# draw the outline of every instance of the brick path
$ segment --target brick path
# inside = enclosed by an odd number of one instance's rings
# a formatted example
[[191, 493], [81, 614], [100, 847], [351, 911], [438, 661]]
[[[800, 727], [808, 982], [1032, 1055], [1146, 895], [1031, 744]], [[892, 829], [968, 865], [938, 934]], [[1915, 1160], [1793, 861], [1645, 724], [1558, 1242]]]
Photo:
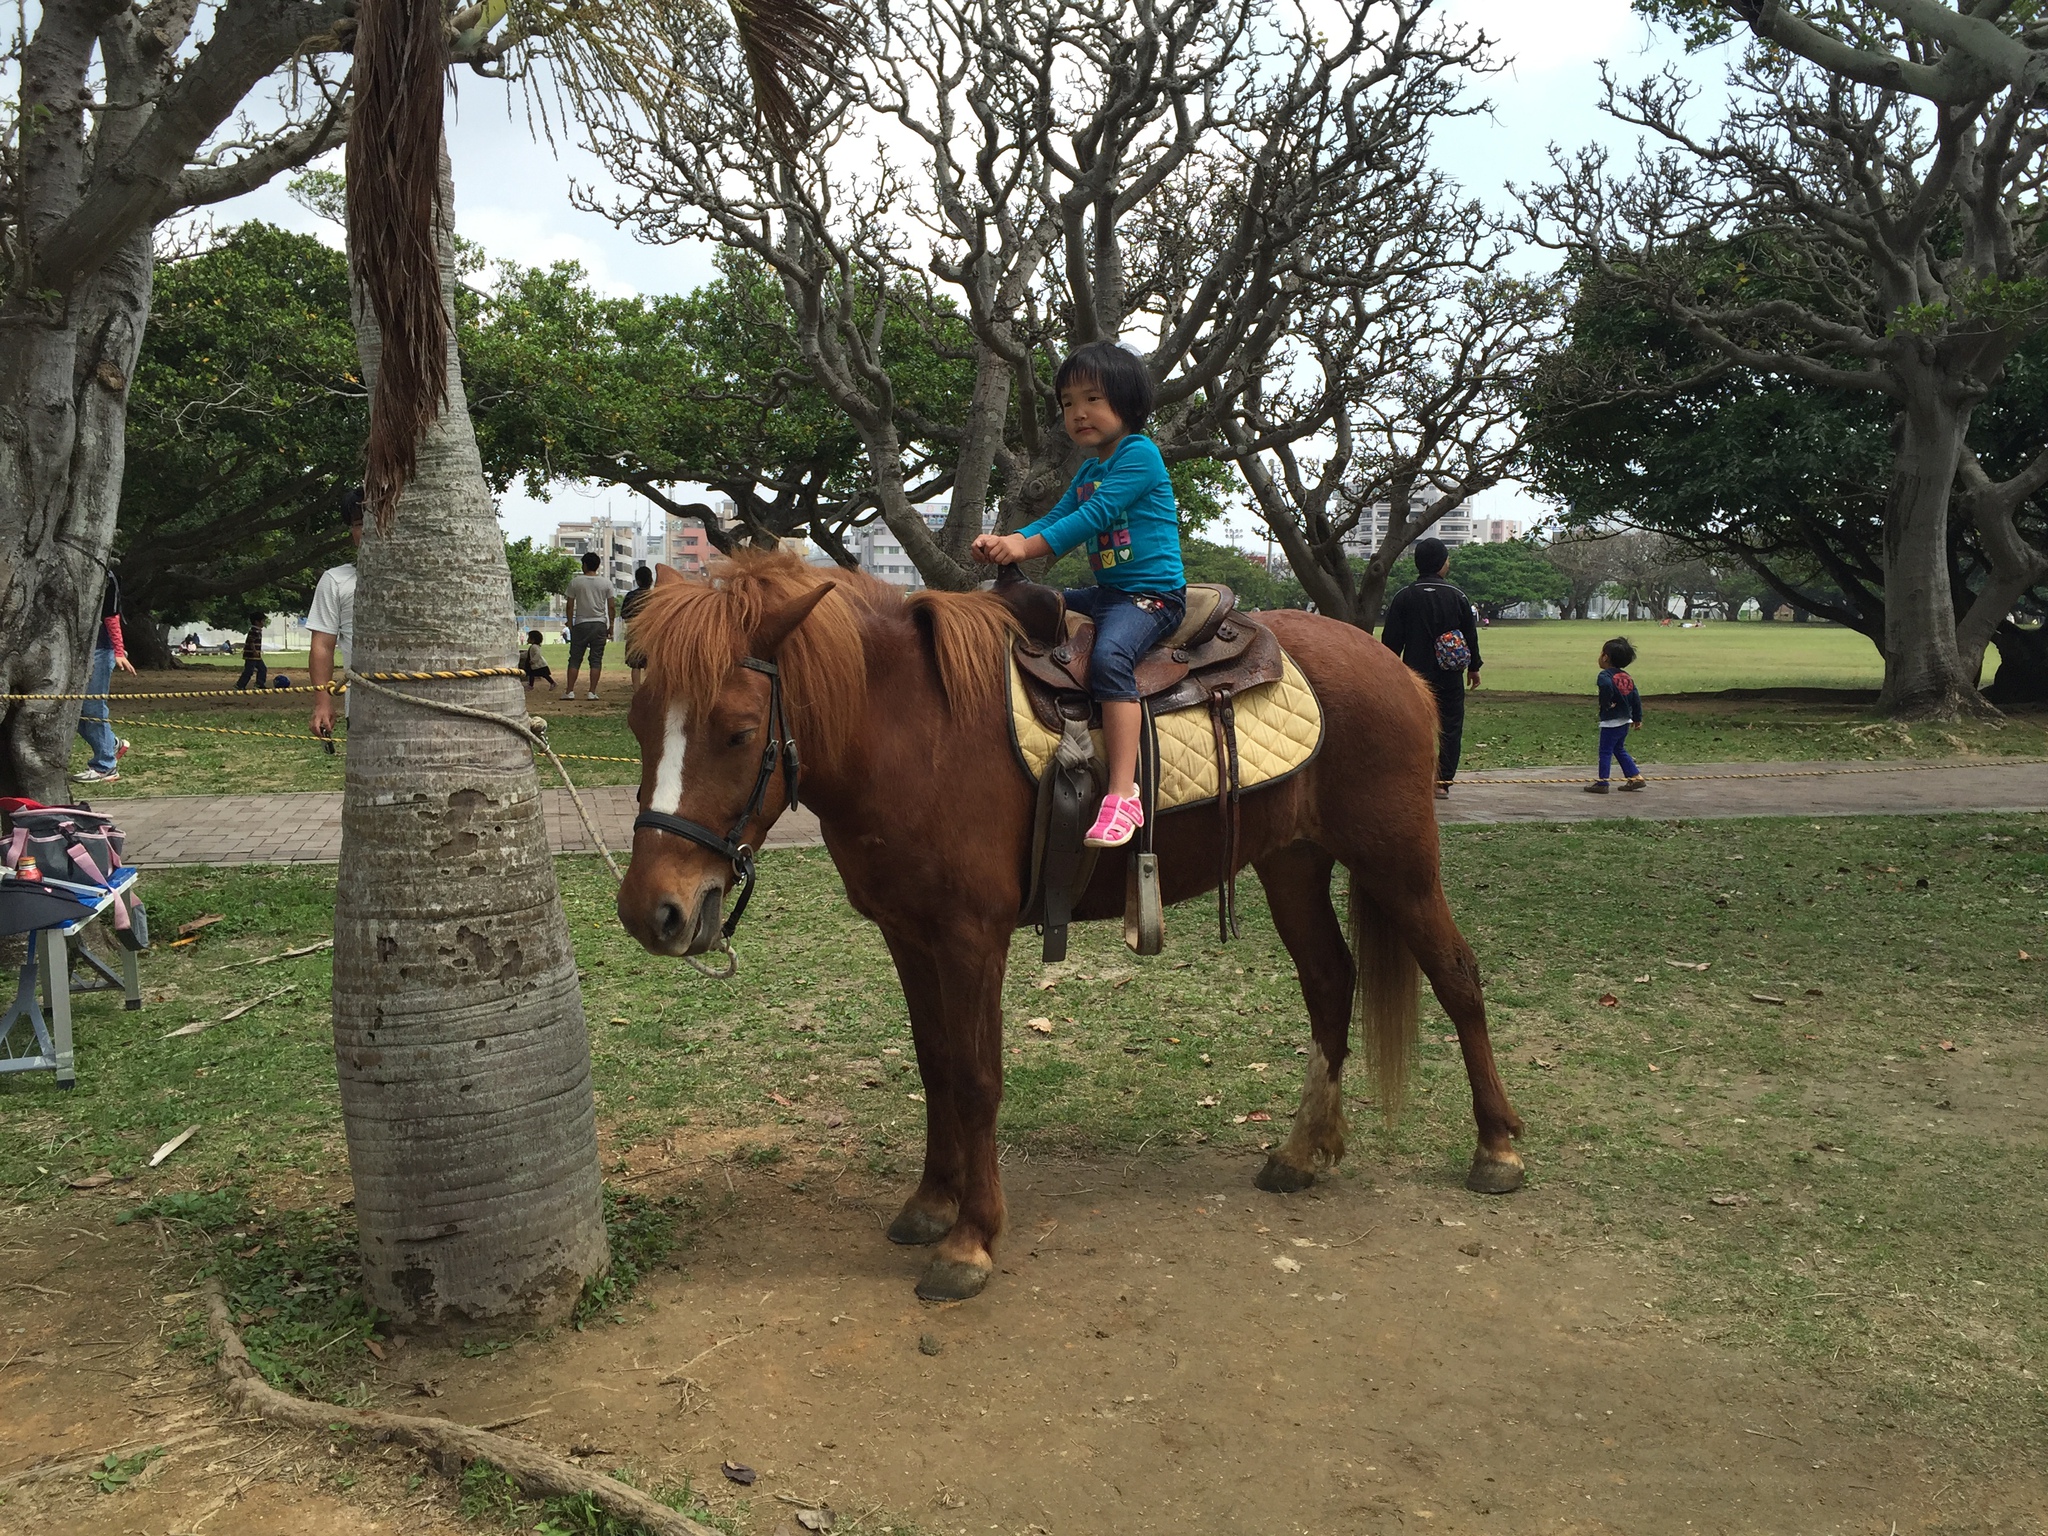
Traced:
[[[1727, 764], [1645, 768], [1653, 782], [1643, 794], [1585, 795], [1577, 788], [1589, 776], [1584, 768], [1506, 770], [1461, 776], [1452, 798], [1437, 805], [1445, 822], [1573, 821], [1610, 818], [1707, 819], [1760, 816], [1823, 816], [2048, 810], [2048, 766], [1972, 762], [1906, 771], [1870, 772], [1868, 764]], [[339, 858], [340, 794], [332, 793], [135, 798], [111, 803], [127, 835], [130, 861], [142, 865], [332, 862]], [[586, 804], [615, 854], [630, 845], [635, 787], [623, 785], [582, 790]], [[570, 798], [562, 790], [543, 790], [550, 842], [557, 854], [594, 852]], [[807, 809], [783, 818], [767, 841], [769, 846], [815, 846], [820, 840], [816, 820]]]

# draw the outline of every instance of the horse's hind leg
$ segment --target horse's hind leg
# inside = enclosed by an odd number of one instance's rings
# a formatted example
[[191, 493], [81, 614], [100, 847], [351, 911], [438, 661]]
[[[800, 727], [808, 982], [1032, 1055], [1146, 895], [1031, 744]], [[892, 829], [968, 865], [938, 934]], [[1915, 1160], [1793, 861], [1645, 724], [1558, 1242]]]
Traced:
[[1374, 906], [1393, 927], [1430, 982], [1435, 995], [1456, 1028], [1472, 1094], [1479, 1142], [1465, 1184], [1476, 1193], [1503, 1194], [1520, 1188], [1524, 1179], [1523, 1163], [1512, 1142], [1524, 1129], [1508, 1098], [1492, 1052], [1477, 961], [1451, 914], [1439, 879], [1432, 878], [1424, 889], [1403, 894], [1375, 890], [1372, 901], [1353, 909], [1360, 924], [1370, 919]]
[[1254, 1182], [1261, 1189], [1285, 1194], [1313, 1184], [1319, 1164], [1335, 1165], [1344, 1155], [1348, 1127], [1342, 1109], [1341, 1076], [1347, 1053], [1355, 967], [1329, 893], [1334, 860], [1319, 848], [1299, 843], [1255, 862], [1276, 927], [1296, 967], [1310, 1018], [1313, 1043], [1300, 1103], [1288, 1141], [1270, 1155]]

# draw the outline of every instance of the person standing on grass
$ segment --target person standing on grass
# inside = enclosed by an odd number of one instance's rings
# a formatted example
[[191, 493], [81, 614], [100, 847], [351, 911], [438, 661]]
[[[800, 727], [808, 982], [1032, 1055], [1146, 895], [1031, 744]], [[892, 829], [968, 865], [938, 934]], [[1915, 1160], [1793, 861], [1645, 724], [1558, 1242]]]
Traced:
[[128, 656], [122, 627], [120, 589], [113, 569], [118, 562], [110, 560], [100, 615], [95, 628], [93, 657], [86, 691], [90, 695], [82, 707], [76, 733], [86, 741], [91, 753], [86, 769], [72, 776], [74, 782], [90, 784], [118, 781], [118, 763], [128, 753], [131, 744], [113, 733], [107, 697], [115, 669], [133, 675], [136, 671]]
[[263, 615], [252, 613], [247, 616], [248, 630], [242, 649], [244, 665], [236, 686], [237, 691], [245, 691], [253, 675], [258, 689], [266, 688], [268, 672], [263, 652]]
[[1586, 793], [1609, 793], [1611, 764], [1618, 761], [1625, 776], [1622, 791], [1641, 791], [1647, 782], [1625, 746], [1630, 730], [1642, 728], [1641, 695], [1627, 669], [1637, 656], [1634, 647], [1624, 636], [1607, 641], [1600, 654], [1597, 687], [1599, 703], [1598, 778], [1585, 786]]
[[631, 624], [636, 611], [644, 605], [651, 593], [654, 578], [651, 569], [643, 564], [635, 569], [635, 588], [625, 596], [619, 606], [619, 617], [625, 626], [624, 635], [625, 653], [633, 688], [637, 690], [647, 663], [644, 651], [637, 651], [633, 645]]
[[1438, 799], [1447, 798], [1461, 758], [1466, 689], [1480, 687], [1481, 659], [1476, 612], [1467, 597], [1445, 577], [1449, 551], [1444, 541], [1432, 536], [1418, 541], [1413, 552], [1419, 578], [1394, 595], [1386, 607], [1381, 640], [1429, 685], [1439, 704]]
[[[353, 562], [329, 569], [320, 576], [306, 621], [310, 636], [309, 674], [312, 685], [319, 689], [312, 704], [311, 725], [314, 735], [331, 738], [336, 714], [336, 696], [330, 689], [337, 659], [345, 670], [352, 652], [353, 610], [357, 584], [357, 569]], [[341, 512], [353, 546], [359, 546], [363, 536], [364, 507], [361, 489], [350, 489], [342, 499]]]
[[603, 655], [617, 608], [610, 581], [597, 575], [601, 562], [599, 554], [591, 550], [582, 556], [583, 574], [570, 581], [567, 593], [569, 609], [569, 659], [564, 698], [574, 697], [580, 664], [586, 652], [589, 656], [589, 688], [586, 698], [597, 700]]

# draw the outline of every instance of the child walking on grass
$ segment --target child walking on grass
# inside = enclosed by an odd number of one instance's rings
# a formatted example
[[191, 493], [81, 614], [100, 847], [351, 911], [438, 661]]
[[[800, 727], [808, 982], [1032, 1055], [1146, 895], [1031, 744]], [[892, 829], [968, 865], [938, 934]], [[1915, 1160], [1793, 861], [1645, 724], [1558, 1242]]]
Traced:
[[1052, 511], [1012, 535], [984, 534], [973, 545], [974, 558], [990, 564], [1010, 564], [1087, 545], [1097, 585], [1065, 590], [1067, 607], [1094, 620], [1095, 636], [1088, 666], [1089, 690], [1101, 704], [1109, 789], [1085, 840], [1089, 847], [1112, 848], [1127, 844], [1145, 819], [1135, 778], [1142, 713], [1133, 668], [1148, 650], [1178, 627], [1185, 613], [1186, 580], [1181, 559], [1176, 501], [1161, 452], [1142, 430], [1154, 405], [1154, 387], [1140, 358], [1115, 343], [1092, 343], [1067, 357], [1054, 381], [1068, 437], [1091, 455]]
[[1641, 695], [1627, 669], [1637, 655], [1631, 643], [1622, 636], [1606, 642], [1600, 655], [1597, 683], [1599, 702], [1598, 778], [1584, 787], [1588, 793], [1609, 793], [1611, 764], [1618, 762], [1625, 776], [1623, 791], [1640, 791], [1647, 783], [1625, 746], [1630, 730], [1642, 727]]
[[552, 691], [556, 688], [551, 669], [543, 658], [541, 630], [533, 629], [528, 632], [527, 645], [519, 660], [519, 668], [525, 675], [525, 688], [530, 691], [536, 681], [545, 680]]

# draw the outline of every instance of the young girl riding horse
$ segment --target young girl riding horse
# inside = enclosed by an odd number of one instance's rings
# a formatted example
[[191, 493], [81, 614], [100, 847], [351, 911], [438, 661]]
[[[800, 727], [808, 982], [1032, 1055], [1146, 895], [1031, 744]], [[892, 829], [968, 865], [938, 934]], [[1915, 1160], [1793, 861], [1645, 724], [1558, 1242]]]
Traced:
[[1067, 433], [1076, 444], [1093, 452], [1052, 510], [1013, 535], [983, 534], [972, 547], [977, 560], [999, 564], [1059, 554], [1087, 542], [1097, 585], [1065, 590], [1067, 608], [1092, 618], [1096, 632], [1088, 664], [1089, 690], [1101, 705], [1109, 788], [1085, 841], [1094, 848], [1124, 846], [1144, 822], [1136, 774], [1142, 716], [1134, 668], [1150, 648], [1175, 630], [1185, 613], [1186, 580], [1180, 555], [1177, 504], [1160, 450], [1142, 430], [1154, 405], [1154, 389], [1141, 360], [1116, 344], [1096, 343], [1078, 349], [1060, 367], [1055, 382]]

